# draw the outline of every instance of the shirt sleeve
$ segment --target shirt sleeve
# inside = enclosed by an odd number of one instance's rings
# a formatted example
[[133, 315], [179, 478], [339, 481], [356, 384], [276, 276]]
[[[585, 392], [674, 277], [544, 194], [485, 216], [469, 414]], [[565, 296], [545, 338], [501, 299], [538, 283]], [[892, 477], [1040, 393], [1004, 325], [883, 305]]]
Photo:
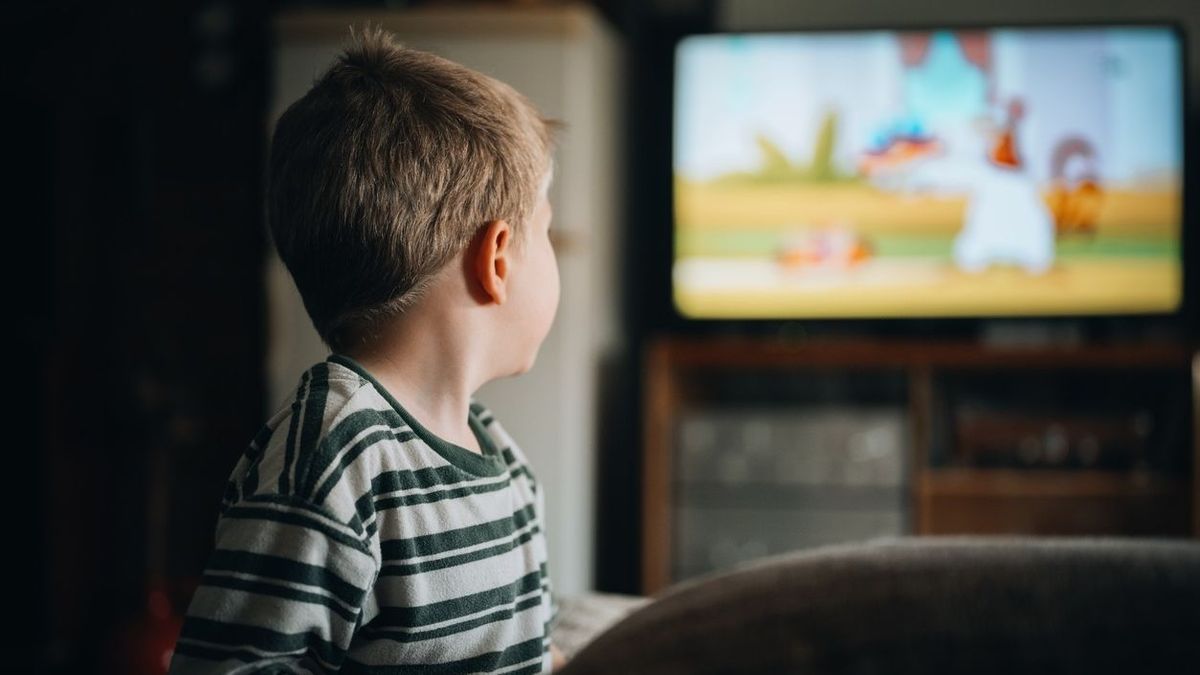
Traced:
[[[550, 603], [550, 614], [549, 629], [552, 634], [557, 624], [559, 609], [558, 595], [554, 592], [549, 562], [547, 559], [545, 580], [547, 588], [547, 596]], [[545, 510], [544, 494], [541, 485], [536, 482], [531, 473], [531, 481], [534, 486], [536, 506], [536, 515], [540, 526], [544, 532], [545, 523], [543, 517]]]
[[253, 495], [226, 507], [218, 521], [215, 548], [187, 612], [169, 669], [171, 675], [234, 673], [325, 673], [338, 671], [363, 617], [363, 606], [380, 569], [364, 536], [319, 508], [291, 495]]

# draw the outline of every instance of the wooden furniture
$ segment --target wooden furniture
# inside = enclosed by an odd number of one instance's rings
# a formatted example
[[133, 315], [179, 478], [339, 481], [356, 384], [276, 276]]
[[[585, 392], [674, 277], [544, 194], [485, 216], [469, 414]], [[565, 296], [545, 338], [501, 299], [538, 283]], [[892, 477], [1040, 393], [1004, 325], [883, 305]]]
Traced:
[[[1183, 445], [1168, 443], [1168, 455], [1136, 456], [1127, 467], [1033, 464], [1027, 467], [971, 465], [979, 458], [956, 452], [971, 439], [954, 432], [974, 433], [958, 400], [1008, 380], [1019, 394], [1025, 378], [1037, 388], [1060, 387], [1082, 402], [1111, 402], [1113, 392], [1128, 392], [1131, 415], [1148, 406], [1155, 419], [1188, 424], [1200, 375], [1200, 364], [1193, 370], [1193, 348], [1176, 344], [1057, 347], [996, 347], [960, 342], [863, 341], [789, 342], [778, 339], [669, 337], [653, 340], [645, 350], [642, 592], [650, 594], [672, 584], [672, 547], [678, 535], [675, 526], [675, 430], [683, 412], [698, 404], [710, 405], [723, 376], [750, 374], [768, 381], [816, 374], [898, 373], [905, 383], [903, 397], [909, 424], [906, 491], [911, 534], [1121, 534], [1179, 536], [1200, 533], [1199, 461], [1192, 426], [1185, 427]], [[1086, 440], [1096, 452], [1087, 459], [1098, 458], [1105, 426], [1121, 418], [1121, 410], [1102, 409], [1092, 417], [1100, 435]], [[1020, 424], [1022, 406], [1016, 401], [1012, 411], [995, 410], [1002, 424]], [[1057, 428], [1059, 434], [1073, 433], [1070, 420]], [[1096, 383], [1102, 383], [1110, 395], [1101, 397]], [[1053, 456], [1054, 442], [1043, 453]]]

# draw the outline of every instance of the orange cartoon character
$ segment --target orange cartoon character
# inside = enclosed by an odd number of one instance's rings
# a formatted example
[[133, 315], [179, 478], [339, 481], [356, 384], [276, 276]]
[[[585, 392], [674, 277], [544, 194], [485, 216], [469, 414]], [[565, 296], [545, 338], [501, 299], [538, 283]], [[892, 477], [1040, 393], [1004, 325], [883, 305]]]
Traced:
[[788, 269], [794, 270], [819, 268], [830, 269], [844, 269], [856, 266], [869, 258], [873, 249], [867, 240], [843, 223], [830, 226], [798, 231], [785, 238], [777, 254], [778, 263]]
[[1103, 195], [1096, 169], [1096, 152], [1091, 143], [1080, 137], [1072, 136], [1064, 139], [1056, 145], [1051, 161], [1052, 187], [1047, 201], [1054, 218], [1056, 231], [1059, 236], [1072, 234], [1095, 235], [1096, 224], [1103, 200]]

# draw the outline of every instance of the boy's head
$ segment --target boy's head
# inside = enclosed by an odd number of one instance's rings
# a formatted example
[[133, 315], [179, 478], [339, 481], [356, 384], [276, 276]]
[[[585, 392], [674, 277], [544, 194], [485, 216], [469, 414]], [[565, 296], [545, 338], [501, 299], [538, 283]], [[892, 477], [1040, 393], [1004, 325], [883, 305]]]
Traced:
[[271, 145], [267, 184], [267, 218], [275, 247], [294, 280], [321, 340], [338, 353], [367, 344], [384, 325], [415, 304], [439, 272], [491, 224], [503, 220], [511, 227], [513, 248], [522, 249], [536, 211], [546, 209], [545, 194], [551, 170], [555, 121], [544, 119], [526, 98], [505, 84], [443, 58], [397, 45], [389, 34], [378, 28], [365, 30], [302, 98], [290, 106], [278, 120]]

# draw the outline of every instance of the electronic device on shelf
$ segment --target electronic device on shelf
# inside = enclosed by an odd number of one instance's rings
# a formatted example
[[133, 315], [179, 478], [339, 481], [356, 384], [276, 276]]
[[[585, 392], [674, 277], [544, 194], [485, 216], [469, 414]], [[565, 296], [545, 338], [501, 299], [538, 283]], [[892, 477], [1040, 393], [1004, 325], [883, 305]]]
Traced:
[[1115, 415], [1085, 414], [1050, 414], [1034, 411], [992, 410], [968, 408], [957, 411], [955, 429], [955, 465], [984, 468], [1019, 468], [1149, 470], [1148, 449], [1153, 417], [1149, 411], [1131, 411]]

